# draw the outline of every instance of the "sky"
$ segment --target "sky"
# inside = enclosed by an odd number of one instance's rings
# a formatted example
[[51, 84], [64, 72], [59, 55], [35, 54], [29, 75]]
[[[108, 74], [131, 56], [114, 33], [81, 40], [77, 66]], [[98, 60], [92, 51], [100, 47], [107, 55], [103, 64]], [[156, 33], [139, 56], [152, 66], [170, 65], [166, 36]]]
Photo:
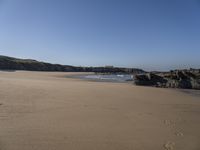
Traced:
[[4, 55], [22, 58], [29, 58], [52, 63], [58, 63], [67, 65], [84, 66], [101, 66], [110, 65], [122, 67], [128, 67], [141, 68], [147, 70], [163, 70], [187, 68], [200, 68], [200, 0], [0, 0], [0, 55]]

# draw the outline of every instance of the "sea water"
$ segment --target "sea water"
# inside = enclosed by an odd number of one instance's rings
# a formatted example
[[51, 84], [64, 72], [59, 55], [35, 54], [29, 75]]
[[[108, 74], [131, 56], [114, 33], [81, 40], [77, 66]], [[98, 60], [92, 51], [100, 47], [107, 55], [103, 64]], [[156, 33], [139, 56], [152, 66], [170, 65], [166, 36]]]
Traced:
[[96, 74], [92, 75], [82, 75], [81, 78], [84, 79], [92, 80], [97, 81], [101, 81], [116, 82], [124, 82], [133, 81], [133, 75], [127, 74]]

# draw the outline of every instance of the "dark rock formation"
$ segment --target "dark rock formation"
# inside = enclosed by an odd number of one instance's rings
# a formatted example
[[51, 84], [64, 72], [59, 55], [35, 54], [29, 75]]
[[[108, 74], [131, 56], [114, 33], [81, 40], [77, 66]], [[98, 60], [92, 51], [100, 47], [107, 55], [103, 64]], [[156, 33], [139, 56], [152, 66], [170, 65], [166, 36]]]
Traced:
[[140, 69], [134, 68], [121, 68], [109, 66], [105, 67], [77, 67], [73, 66], [56, 64], [52, 64], [44, 62], [42, 62], [30, 59], [21, 59], [10, 57], [4, 56], [0, 56], [0, 70], [19, 70], [38, 71], [52, 71], [71, 72], [87, 72], [106, 73], [129, 73], [133, 74], [140, 73], [144, 73], [144, 71]]
[[135, 76], [134, 80], [136, 85], [141, 85], [156, 86], [163, 86], [161, 85], [166, 84], [167, 80], [164, 78], [158, 75], [152, 73], [148, 73], [146, 74], [141, 74], [135, 75]]
[[135, 84], [138, 85], [144, 85], [160, 87], [172, 88], [176, 88], [195, 89], [200, 89], [200, 70], [198, 69], [192, 69], [188, 70], [178, 70], [162, 73], [156, 73], [158, 74], [151, 73], [141, 74], [135, 75]]

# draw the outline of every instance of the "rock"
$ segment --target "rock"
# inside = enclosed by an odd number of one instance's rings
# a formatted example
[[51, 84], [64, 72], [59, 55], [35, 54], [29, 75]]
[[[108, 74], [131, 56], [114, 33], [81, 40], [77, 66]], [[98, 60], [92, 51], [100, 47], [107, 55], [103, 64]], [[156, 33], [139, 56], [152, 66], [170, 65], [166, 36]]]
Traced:
[[171, 88], [175, 88], [194, 89], [200, 89], [200, 74], [198, 70], [194, 70], [194, 68], [191, 72], [191, 70], [177, 70], [163, 73], [159, 73], [155, 74], [156, 73], [150, 73], [135, 75], [135, 84], [138, 85], [144, 85], [160, 87]]
[[135, 75], [134, 80], [136, 85], [153, 85], [149, 78], [150, 77], [146, 74], [138, 74], [140, 75]]
[[149, 74], [145, 74], [135, 75], [135, 76], [134, 80], [136, 85], [143, 85], [156, 86], [160, 87], [167, 82], [167, 80], [160, 76], [152, 73], [147, 73]]
[[191, 83], [192, 89], [200, 89], [200, 80], [191, 80]]

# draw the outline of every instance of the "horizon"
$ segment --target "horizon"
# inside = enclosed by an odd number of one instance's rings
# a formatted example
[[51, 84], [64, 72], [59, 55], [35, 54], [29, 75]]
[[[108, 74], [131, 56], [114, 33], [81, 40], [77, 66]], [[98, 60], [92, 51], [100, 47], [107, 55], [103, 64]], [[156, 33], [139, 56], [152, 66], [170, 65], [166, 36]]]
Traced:
[[29, 0], [31, 1], [21, 0], [17, 1], [11, 0], [10, 1], [0, 0], [0, 19], [3, 21], [0, 25], [0, 55], [28, 59], [33, 59], [46, 62], [66, 65], [79, 66], [112, 66], [132, 68], [138, 68], [149, 71], [164, 71], [177, 69], [200, 68], [200, 43], [200, 22], [199, 18], [200, 14], [200, 2], [196, 0], [189, 1], [185, 0], [166, 1], [162, 0], [154, 0], [150, 2], [147, 0], [139, 1], [105, 0], [99, 1], [85, 0], [84, 2], [80, 0], [60, 0], [56, 2], [51, 0], [49, 1]]

